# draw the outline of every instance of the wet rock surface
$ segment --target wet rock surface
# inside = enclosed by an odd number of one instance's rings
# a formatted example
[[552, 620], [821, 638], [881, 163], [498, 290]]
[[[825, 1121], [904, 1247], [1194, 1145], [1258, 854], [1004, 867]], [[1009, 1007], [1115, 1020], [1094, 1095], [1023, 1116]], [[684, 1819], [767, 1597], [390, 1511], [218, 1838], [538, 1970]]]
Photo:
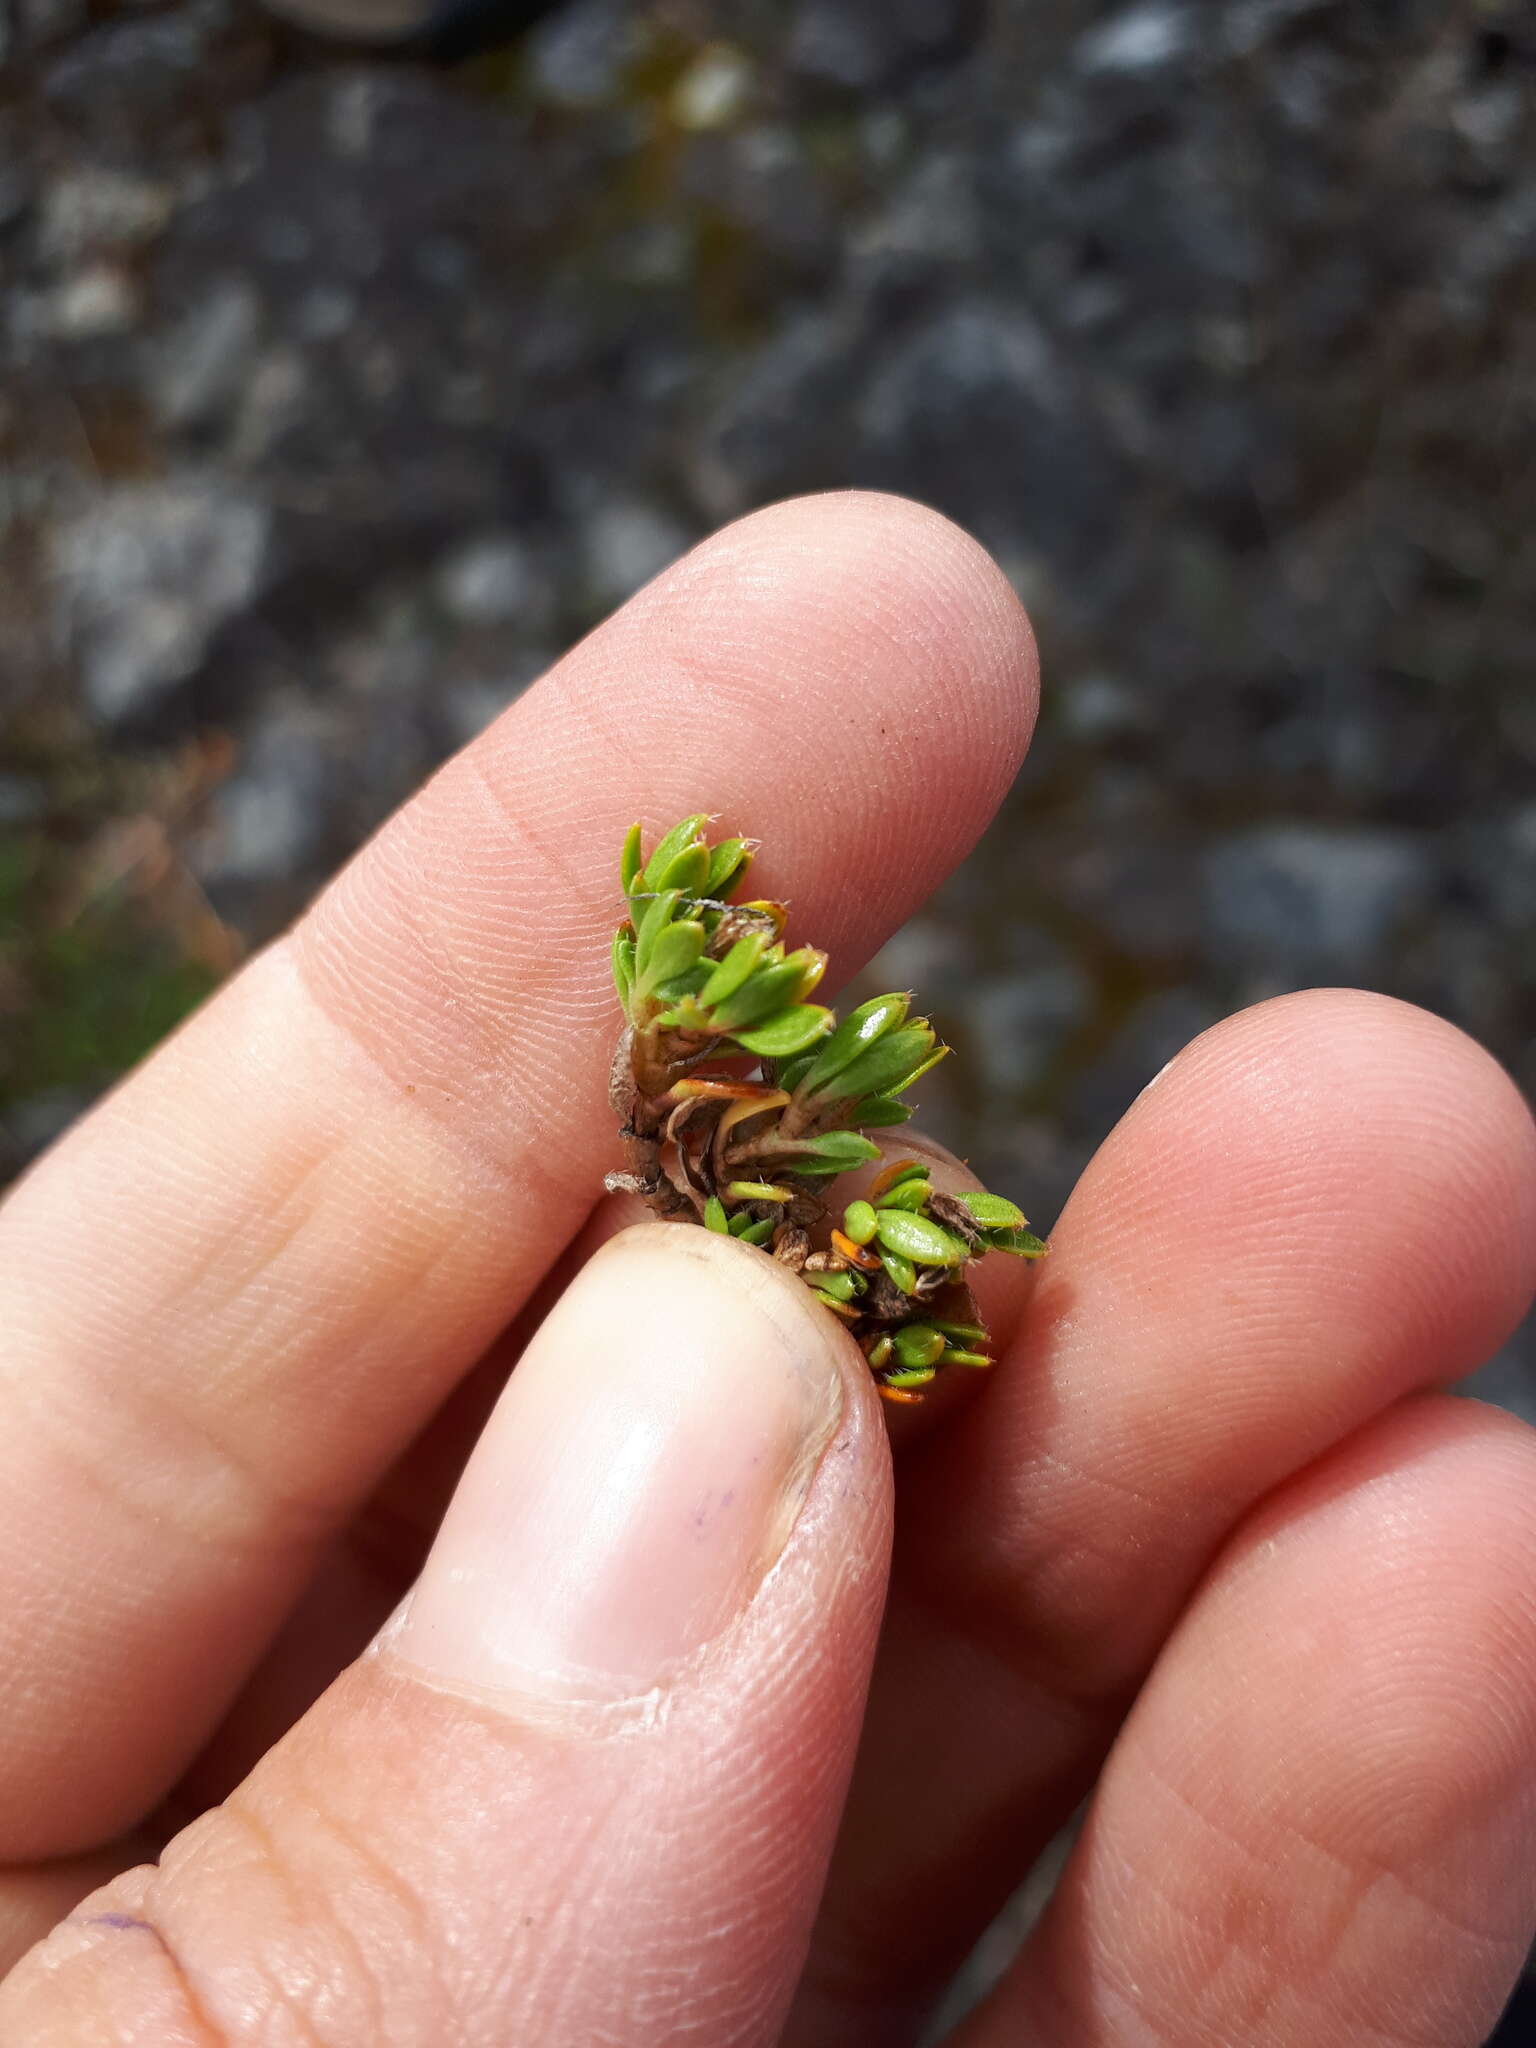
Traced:
[[[947, 1134], [1047, 1221], [1105, 1126], [1190, 1032], [1249, 998], [1320, 979], [1355, 981], [1422, 1000], [1465, 1025], [1536, 1086], [1536, 576], [1536, 37], [1522, 8], [1355, 0], [1133, 0], [1133, 5], [739, 0], [570, 0], [512, 50], [446, 66], [325, 47], [235, 0], [16, 0], [0, 86], [0, 658], [9, 732], [0, 814], [26, 917], [53, 915], [60, 871], [134, 810], [155, 814], [176, 887], [143, 884], [146, 925], [222, 972], [211, 924], [253, 943], [277, 928], [419, 777], [520, 691], [548, 658], [717, 521], [781, 493], [855, 483], [917, 493], [977, 531], [1033, 608], [1051, 693], [1035, 755], [988, 845], [884, 958], [893, 980], [920, 985], [969, 1059], [931, 1090]], [[4, 1109], [13, 1166], [106, 1076], [107, 1056], [74, 1072], [13, 1065]], [[14, 1016], [44, 971], [23, 958], [0, 992]], [[1536, 1380], [1531, 1345], [1500, 1366], [1501, 1393]]]

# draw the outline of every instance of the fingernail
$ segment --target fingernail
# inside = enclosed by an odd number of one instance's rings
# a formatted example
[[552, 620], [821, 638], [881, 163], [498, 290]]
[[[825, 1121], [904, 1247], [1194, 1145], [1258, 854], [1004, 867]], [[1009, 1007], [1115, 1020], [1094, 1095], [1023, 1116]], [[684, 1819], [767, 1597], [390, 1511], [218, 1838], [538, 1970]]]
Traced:
[[756, 1250], [680, 1225], [643, 1225], [612, 1238], [583, 1269], [525, 1351], [465, 1472], [416, 1588], [388, 1638], [389, 1651], [449, 1684], [515, 1690], [561, 1700], [621, 1698], [652, 1691], [741, 1614], [782, 1549], [841, 1410], [840, 1328], [799, 1282]]

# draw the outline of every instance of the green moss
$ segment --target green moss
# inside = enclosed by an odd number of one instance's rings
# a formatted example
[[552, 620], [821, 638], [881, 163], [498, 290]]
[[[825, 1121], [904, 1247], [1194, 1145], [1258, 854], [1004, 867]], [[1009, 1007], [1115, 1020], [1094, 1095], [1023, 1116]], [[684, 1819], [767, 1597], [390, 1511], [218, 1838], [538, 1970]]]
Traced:
[[0, 1115], [30, 1097], [53, 1091], [93, 1091], [107, 1085], [139, 1060], [201, 1001], [219, 978], [210, 966], [189, 958], [125, 891], [110, 891], [64, 922], [50, 912], [51, 851], [40, 834], [0, 835]]

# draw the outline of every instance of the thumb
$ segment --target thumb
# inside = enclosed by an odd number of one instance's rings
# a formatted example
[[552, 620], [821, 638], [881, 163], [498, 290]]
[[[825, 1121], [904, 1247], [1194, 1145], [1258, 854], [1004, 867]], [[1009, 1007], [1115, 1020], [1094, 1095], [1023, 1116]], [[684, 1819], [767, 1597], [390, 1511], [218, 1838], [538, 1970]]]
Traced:
[[150, 2041], [161, 2048], [311, 2041], [342, 2048], [678, 2043], [765, 2044], [773, 2040], [802, 1958], [852, 1758], [883, 1596], [890, 1528], [885, 1437], [857, 1349], [800, 1283], [759, 1253], [704, 1231], [648, 1224], [617, 1236], [589, 1263], [531, 1341], [465, 1473], [416, 1588], [385, 1632], [226, 1802], [176, 1838], [157, 1867], [132, 1871], [82, 1905], [0, 1989], [0, 2037], [19, 2048]]

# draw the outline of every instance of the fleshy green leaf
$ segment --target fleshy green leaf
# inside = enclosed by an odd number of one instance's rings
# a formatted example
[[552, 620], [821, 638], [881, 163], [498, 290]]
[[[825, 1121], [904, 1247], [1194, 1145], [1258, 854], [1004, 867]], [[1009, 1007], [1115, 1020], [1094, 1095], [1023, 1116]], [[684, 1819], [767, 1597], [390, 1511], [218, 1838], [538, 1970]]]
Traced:
[[781, 1058], [803, 1050], [825, 1034], [832, 1026], [834, 1013], [822, 1006], [801, 1003], [781, 1011], [751, 1028], [732, 1033], [736, 1040], [745, 1050], [763, 1058]]
[[895, 1355], [900, 1367], [904, 1369], [923, 1369], [937, 1364], [945, 1349], [945, 1339], [939, 1331], [930, 1325], [921, 1322], [904, 1325], [895, 1332], [893, 1340]]
[[754, 1224], [749, 1211], [741, 1210], [729, 1218], [729, 1233], [735, 1237], [745, 1237]]
[[853, 1274], [846, 1270], [804, 1275], [810, 1285], [818, 1291], [844, 1303], [852, 1301], [860, 1290]]
[[948, 1347], [944, 1352], [939, 1362], [944, 1366], [958, 1366], [978, 1369], [990, 1367], [996, 1362], [991, 1356], [962, 1348]]
[[[918, 1022], [890, 1031], [858, 1055], [836, 1077], [831, 1092], [856, 1099], [871, 1094], [897, 1094], [928, 1059], [935, 1046], [934, 1033], [926, 1023]], [[802, 1082], [803, 1091], [810, 1084]]]
[[773, 1183], [748, 1180], [734, 1180], [726, 1184], [726, 1192], [735, 1201], [765, 1201], [781, 1204], [791, 1200], [791, 1190]]
[[776, 1225], [771, 1217], [751, 1224], [740, 1233], [740, 1242], [756, 1246], [763, 1246], [769, 1241]]
[[895, 1286], [904, 1294], [910, 1296], [914, 1294], [916, 1286], [916, 1269], [912, 1261], [898, 1251], [881, 1247], [880, 1256], [883, 1267]]
[[911, 1389], [929, 1384], [936, 1377], [936, 1367], [905, 1368], [898, 1366], [885, 1372], [883, 1376], [885, 1384], [902, 1389]]
[[710, 1196], [705, 1203], [704, 1222], [706, 1229], [719, 1234], [730, 1234], [730, 1224], [724, 1205], [718, 1197]]
[[[902, 1023], [908, 1010], [910, 998], [901, 994], [886, 994], [872, 999], [859, 1006], [843, 1020], [802, 1079], [804, 1085], [813, 1092], [821, 1092], [868, 1047]], [[861, 1088], [858, 1092], [872, 1092]]]
[[780, 1064], [776, 1071], [776, 1083], [792, 1093], [798, 1086], [799, 1080], [815, 1061], [817, 1054], [814, 1048], [810, 1052], [799, 1055]]
[[964, 1264], [969, 1252], [964, 1244], [927, 1217], [898, 1210], [877, 1210], [877, 1239], [882, 1246], [922, 1265], [949, 1267]]
[[979, 1343], [987, 1340], [988, 1332], [982, 1325], [934, 1317], [928, 1319], [934, 1327], [950, 1338], [972, 1343]]
[[615, 984], [621, 1003], [627, 1015], [629, 1010], [634, 978], [635, 941], [626, 931], [621, 930], [615, 934], [612, 951], [612, 965]]
[[751, 842], [744, 838], [738, 837], [721, 841], [712, 852], [703, 894], [718, 900], [726, 899], [750, 863], [752, 851]]
[[657, 982], [652, 992], [656, 1000], [674, 1007], [675, 1020], [673, 1028], [707, 1029], [707, 1019], [693, 999], [708, 973], [707, 962]]
[[703, 893], [708, 874], [710, 857], [707, 845], [702, 840], [684, 848], [660, 874], [653, 886], [678, 889], [684, 896], [695, 897]]
[[702, 924], [692, 921], [672, 922], [661, 934], [652, 948], [645, 977], [652, 986], [673, 980], [695, 966], [702, 953], [706, 937]]
[[714, 964], [709, 977], [699, 992], [702, 1006], [710, 1008], [737, 992], [757, 968], [767, 943], [764, 933], [751, 933], [736, 941], [722, 959]]
[[954, 1198], [971, 1212], [977, 1223], [985, 1229], [1017, 1230], [1024, 1227], [1027, 1220], [1017, 1206], [1005, 1198], [981, 1190], [969, 1190], [956, 1193]]
[[988, 1232], [985, 1241], [988, 1248], [1031, 1259], [1037, 1259], [1046, 1255], [1049, 1249], [1047, 1241], [1027, 1230]]
[[623, 893], [627, 897], [633, 892], [641, 873], [642, 865], [642, 830], [638, 822], [629, 829], [622, 848], [620, 870]]
[[666, 833], [654, 849], [644, 873], [644, 881], [647, 889], [657, 891], [667, 886], [662, 879], [679, 855], [699, 839], [703, 828], [708, 821], [706, 814], [698, 814], [679, 822]]
[[927, 1180], [931, 1173], [931, 1165], [917, 1160], [896, 1161], [882, 1172], [871, 1185], [880, 1192], [873, 1197], [877, 1202], [892, 1190], [914, 1180]]
[[812, 1138], [783, 1141], [785, 1155], [793, 1157], [792, 1171], [809, 1174], [827, 1175], [847, 1172], [878, 1157], [878, 1148], [867, 1139], [852, 1131], [834, 1131]]
[[663, 932], [667, 929], [679, 902], [678, 891], [669, 891], [654, 896], [647, 903], [636, 930], [636, 976], [643, 980], [648, 976], [652, 951]]
[[734, 993], [712, 1004], [717, 1028], [734, 1033], [740, 1026], [750, 1025], [808, 996], [818, 983], [826, 966], [826, 955], [803, 947], [775, 964], [759, 967]]
[[876, 1206], [881, 1211], [892, 1209], [913, 1212], [921, 1211], [933, 1191], [925, 1173], [905, 1179], [879, 1196]]
[[876, 1217], [874, 1209], [866, 1200], [855, 1200], [845, 1208], [842, 1227], [845, 1235], [857, 1246], [867, 1245], [874, 1238], [876, 1227]]
[[849, 1113], [849, 1121], [863, 1129], [894, 1127], [910, 1120], [913, 1113], [911, 1106], [883, 1096], [871, 1096], [863, 1099]]

